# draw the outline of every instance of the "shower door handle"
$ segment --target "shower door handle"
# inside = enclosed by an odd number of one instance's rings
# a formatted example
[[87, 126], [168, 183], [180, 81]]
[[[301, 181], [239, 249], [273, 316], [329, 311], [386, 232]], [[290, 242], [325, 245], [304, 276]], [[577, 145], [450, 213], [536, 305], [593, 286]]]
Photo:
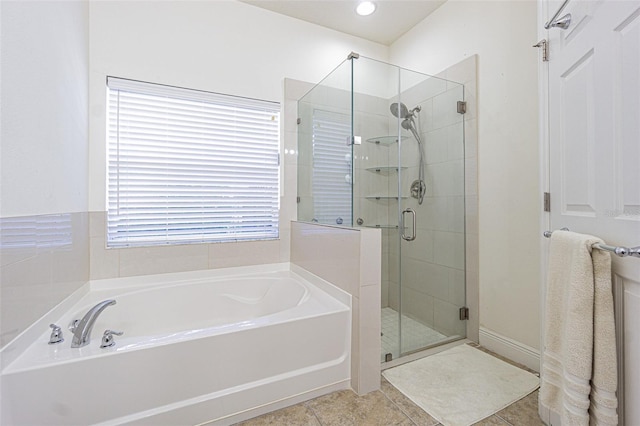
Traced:
[[[416, 213], [413, 209], [409, 208], [406, 208], [402, 213], [402, 217], [401, 224], [403, 229], [402, 230], [402, 238], [407, 241], [412, 241], [416, 239]], [[413, 222], [412, 229], [412, 236], [406, 236], [405, 233], [405, 213], [411, 213], [412, 215]]]

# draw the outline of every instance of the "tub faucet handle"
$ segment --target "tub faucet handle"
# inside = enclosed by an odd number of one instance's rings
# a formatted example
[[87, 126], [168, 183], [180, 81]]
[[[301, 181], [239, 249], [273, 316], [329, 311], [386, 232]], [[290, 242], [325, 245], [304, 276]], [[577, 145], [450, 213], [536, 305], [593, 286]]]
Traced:
[[123, 332], [114, 331], [110, 330], [105, 330], [102, 338], [102, 342], [100, 348], [104, 348], [114, 346], [116, 342], [115, 341], [113, 336], [116, 335], [116, 336], [120, 336], [124, 334]]
[[50, 326], [52, 330], [48, 344], [55, 344], [63, 342], [64, 340], [62, 333], [61, 327], [57, 325], [52, 323]]

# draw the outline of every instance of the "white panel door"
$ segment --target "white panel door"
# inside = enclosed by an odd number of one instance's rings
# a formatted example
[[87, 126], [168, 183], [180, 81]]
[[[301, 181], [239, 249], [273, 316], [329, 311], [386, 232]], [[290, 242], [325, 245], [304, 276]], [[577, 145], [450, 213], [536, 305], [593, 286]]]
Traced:
[[[640, 245], [640, 0], [614, 1], [610, 0], [590, 1], [571, 0], [561, 14], [571, 13], [573, 19], [568, 29], [553, 28], [548, 31], [550, 54], [548, 82], [549, 162], [551, 202], [550, 220], [552, 229], [566, 227], [573, 231], [595, 235], [611, 245], [633, 247]], [[613, 256], [613, 272], [618, 328], [620, 370], [619, 409], [621, 423], [640, 426], [640, 258]], [[551, 1], [547, 11], [554, 13], [560, 3]]]

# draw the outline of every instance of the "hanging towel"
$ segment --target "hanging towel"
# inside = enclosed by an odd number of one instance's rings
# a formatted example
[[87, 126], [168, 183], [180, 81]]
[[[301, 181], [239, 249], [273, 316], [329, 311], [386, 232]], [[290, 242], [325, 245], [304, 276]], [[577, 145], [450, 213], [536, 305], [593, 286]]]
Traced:
[[611, 258], [608, 252], [591, 248], [594, 243], [604, 243], [596, 237], [563, 231], [554, 231], [551, 237], [545, 308], [545, 335], [540, 396], [540, 403], [561, 416], [563, 426], [574, 425], [617, 425], [617, 378], [615, 330], [611, 276]]

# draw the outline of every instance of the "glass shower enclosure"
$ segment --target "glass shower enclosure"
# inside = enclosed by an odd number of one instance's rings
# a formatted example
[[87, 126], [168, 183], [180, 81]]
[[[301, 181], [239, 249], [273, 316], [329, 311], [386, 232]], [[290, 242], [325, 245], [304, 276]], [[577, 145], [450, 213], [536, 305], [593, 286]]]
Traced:
[[380, 228], [382, 235], [382, 345], [381, 362], [389, 361], [414, 352], [466, 337], [465, 298], [464, 116], [461, 109], [464, 98], [464, 85], [352, 54], [298, 102], [298, 220], [339, 226]]

